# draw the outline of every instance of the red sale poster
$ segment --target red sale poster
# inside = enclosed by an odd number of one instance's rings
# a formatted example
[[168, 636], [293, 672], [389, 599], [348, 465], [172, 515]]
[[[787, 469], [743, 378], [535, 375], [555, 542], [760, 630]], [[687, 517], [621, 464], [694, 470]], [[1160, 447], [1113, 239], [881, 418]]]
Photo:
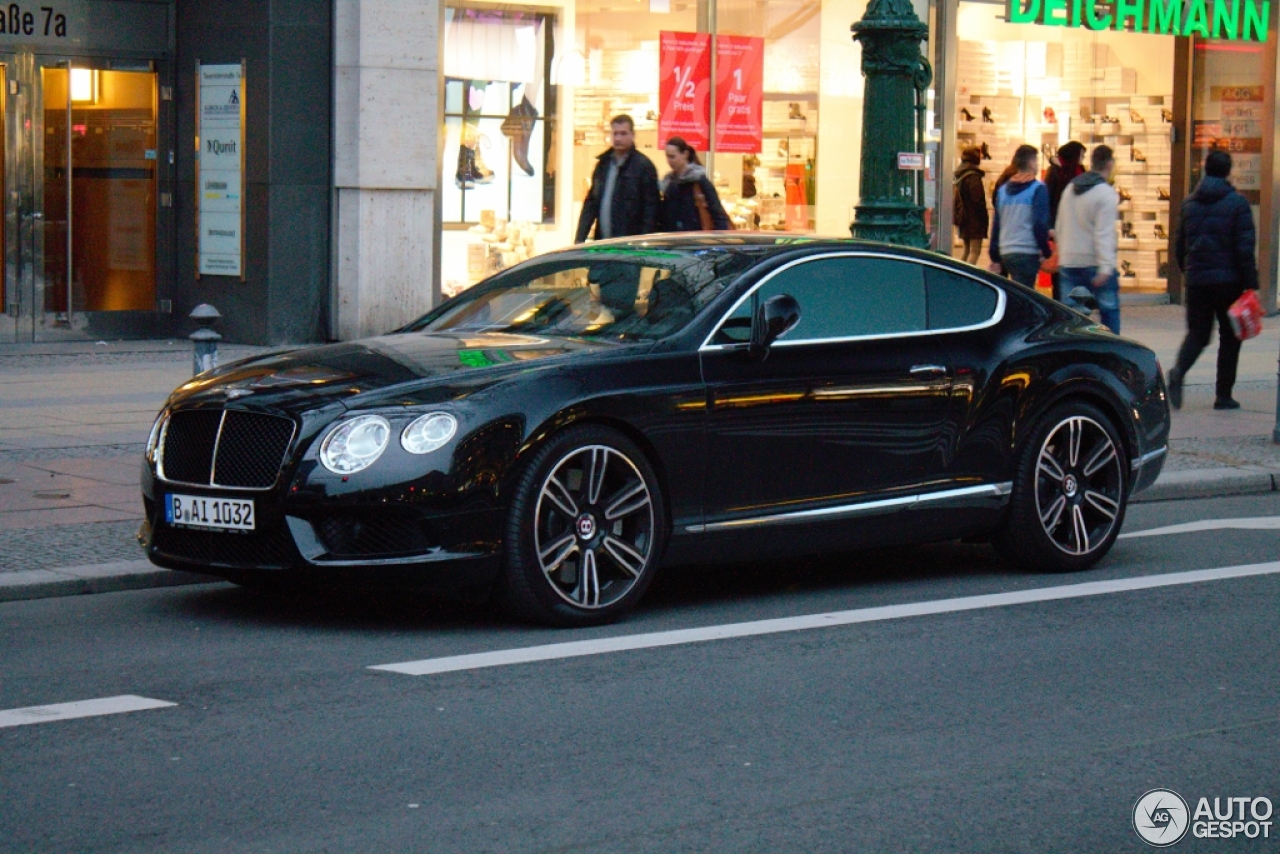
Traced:
[[762, 106], [764, 41], [760, 38], [733, 36], [718, 36], [716, 42], [717, 72], [716, 123], [715, 130], [716, 148], [718, 152], [757, 153], [762, 150]]
[[710, 77], [711, 59], [709, 34], [663, 31], [660, 35], [659, 145], [665, 145], [666, 140], [674, 136], [682, 136], [693, 149], [701, 151], [708, 151], [710, 139]]

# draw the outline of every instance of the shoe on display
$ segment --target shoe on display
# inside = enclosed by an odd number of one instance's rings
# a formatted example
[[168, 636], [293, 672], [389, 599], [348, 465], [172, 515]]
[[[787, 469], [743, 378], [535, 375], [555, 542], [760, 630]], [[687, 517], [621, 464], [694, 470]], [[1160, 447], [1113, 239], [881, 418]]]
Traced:
[[1141, 113], [1130, 107], [1129, 112], [1131, 123], [1138, 124], [1145, 124], [1145, 120]]
[[1169, 402], [1174, 409], [1181, 409], [1183, 401], [1183, 388], [1182, 375], [1175, 366], [1168, 374], [1167, 387]]
[[1129, 278], [1136, 277], [1136, 275], [1132, 269], [1130, 261], [1125, 260], [1121, 262], [1122, 278]]
[[968, 109], [962, 107], [960, 111], [961, 115], [963, 121], [968, 122], [974, 121], [974, 116], [970, 113]]
[[777, 149], [777, 153], [779, 157], [786, 158], [789, 156], [789, 142], [786, 138], [779, 141]]
[[1161, 118], [1164, 123], [1173, 123], [1173, 115], [1171, 110], [1166, 108], [1161, 108]]
[[1216, 398], [1212, 407], [1216, 410], [1235, 410], [1241, 408], [1241, 403], [1229, 397], [1227, 398]]
[[801, 111], [799, 102], [789, 102], [789, 113], [788, 118], [791, 120], [798, 120], [803, 121], [807, 118]]
[[1126, 220], [1122, 222], [1121, 233], [1122, 238], [1127, 239], [1136, 239], [1136, 234], [1132, 223]]
[[1127, 202], [1132, 200], [1131, 192], [1117, 186], [1117, 191], [1120, 202]]
[[1139, 149], [1134, 146], [1131, 150], [1131, 160], [1137, 162], [1146, 162], [1146, 155]]
[[989, 148], [988, 143], [984, 141], [981, 145], [981, 159], [986, 160], [990, 160], [992, 159]]
[[1043, 116], [1046, 123], [1051, 124], [1056, 124], [1057, 122], [1055, 110], [1051, 107], [1045, 107], [1043, 110]]
[[528, 148], [536, 123], [538, 113], [525, 95], [518, 104], [512, 108], [509, 114], [500, 127], [502, 133], [512, 141], [512, 156], [519, 168], [529, 176], [534, 176], [535, 170], [528, 160]]
[[1156, 239], [1167, 240], [1168, 238], [1168, 234], [1162, 223], [1156, 223], [1153, 228]]
[[984, 106], [982, 109], [982, 119], [983, 123], [994, 123], [993, 115], [989, 107]]
[[1157, 188], [1157, 199], [1160, 201], [1170, 201], [1170, 194], [1168, 190], [1164, 188]]

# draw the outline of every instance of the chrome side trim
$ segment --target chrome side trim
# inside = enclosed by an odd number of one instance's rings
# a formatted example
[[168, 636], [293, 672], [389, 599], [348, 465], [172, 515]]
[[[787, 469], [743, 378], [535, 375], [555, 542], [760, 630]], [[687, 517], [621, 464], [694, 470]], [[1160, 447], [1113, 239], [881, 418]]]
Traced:
[[884, 334], [818, 339], [778, 340], [772, 346], [796, 346], [878, 340], [946, 334], [983, 329], [999, 323], [1005, 313], [1008, 297], [1004, 290], [980, 279], [942, 264], [883, 252], [865, 251], [845, 251], [819, 254], [797, 259], [779, 268], [757, 283], [738, 299], [720, 319], [699, 348], [699, 352], [712, 352], [742, 347], [747, 342], [738, 342], [730, 344], [711, 344], [713, 338], [727, 319], [758, 290], [778, 275], [798, 265], [826, 259], [848, 257], [867, 257], [912, 262], [940, 269], [952, 274], [964, 276], [997, 292], [997, 305], [991, 318], [984, 322], [969, 326], [935, 330], [923, 330]]
[[1005, 499], [1012, 493], [1012, 482], [999, 483], [953, 489], [811, 510], [787, 512], [743, 519], [686, 527], [687, 533], [699, 533], [739, 529], [769, 525], [801, 523], [811, 521], [823, 521], [907, 510], [926, 505], [932, 508], [951, 502], [961, 504], [972, 499]]
[[1133, 461], [1131, 465], [1131, 470], [1137, 472], [1147, 464], [1167, 453], [1169, 447], [1165, 446], [1148, 453]]

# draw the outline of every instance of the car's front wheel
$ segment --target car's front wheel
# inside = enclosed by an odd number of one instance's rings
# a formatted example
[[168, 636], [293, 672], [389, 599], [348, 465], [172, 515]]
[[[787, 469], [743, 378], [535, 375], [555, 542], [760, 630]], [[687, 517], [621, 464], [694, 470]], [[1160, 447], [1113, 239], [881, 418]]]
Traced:
[[509, 510], [505, 542], [505, 565], [500, 594], [508, 609], [521, 618], [554, 625], [570, 626], [598, 624], [615, 618], [634, 606], [651, 582], [663, 543], [665, 511], [657, 478], [645, 455], [621, 432], [599, 425], [585, 425], [564, 431], [534, 453], [519, 476]]
[[1069, 401], [1055, 407], [1039, 421], [1024, 444], [1018, 460], [1008, 517], [993, 541], [1002, 554], [1019, 564], [1038, 571], [1065, 572], [1085, 570], [1102, 558], [1112, 546], [1123, 523], [1128, 498], [1127, 451], [1110, 419], [1093, 405], [1080, 401]]

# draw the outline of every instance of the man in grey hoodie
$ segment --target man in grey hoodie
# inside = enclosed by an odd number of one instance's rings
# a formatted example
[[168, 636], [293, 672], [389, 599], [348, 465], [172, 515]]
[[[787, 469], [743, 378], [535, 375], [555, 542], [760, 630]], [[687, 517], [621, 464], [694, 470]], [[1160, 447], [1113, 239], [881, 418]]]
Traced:
[[1073, 307], [1078, 307], [1068, 294], [1076, 287], [1084, 287], [1093, 293], [1098, 305], [1102, 322], [1116, 334], [1120, 334], [1119, 284], [1117, 273], [1117, 245], [1116, 224], [1119, 199], [1117, 193], [1108, 183], [1115, 164], [1112, 148], [1100, 144], [1091, 153], [1090, 170], [1072, 180], [1063, 194], [1058, 208], [1055, 232], [1060, 262], [1060, 300]]

